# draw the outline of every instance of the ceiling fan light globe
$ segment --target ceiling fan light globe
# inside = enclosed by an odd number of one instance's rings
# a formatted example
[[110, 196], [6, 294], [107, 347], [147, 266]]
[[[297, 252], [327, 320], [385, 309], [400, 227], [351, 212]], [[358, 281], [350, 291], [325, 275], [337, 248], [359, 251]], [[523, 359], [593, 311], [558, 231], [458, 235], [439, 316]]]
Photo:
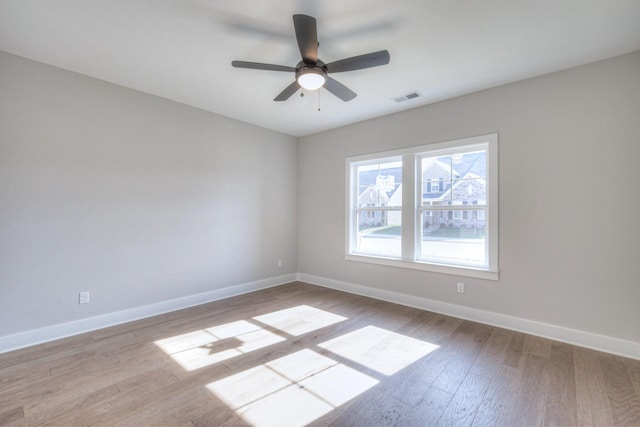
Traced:
[[306, 70], [308, 71], [298, 74], [297, 80], [301, 87], [307, 90], [316, 90], [320, 88], [324, 85], [326, 80], [324, 75], [321, 73], [315, 71], [317, 70]]

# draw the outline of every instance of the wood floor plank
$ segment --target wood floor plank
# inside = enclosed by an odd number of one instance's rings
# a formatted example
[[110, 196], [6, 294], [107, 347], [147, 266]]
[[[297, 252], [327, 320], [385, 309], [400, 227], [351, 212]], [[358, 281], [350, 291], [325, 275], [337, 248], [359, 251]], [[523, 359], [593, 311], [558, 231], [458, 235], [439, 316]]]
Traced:
[[441, 345], [447, 342], [447, 341], [460, 326], [464, 322], [463, 320], [439, 314], [435, 314], [428, 322], [412, 331], [411, 335], [416, 338], [436, 345]]
[[4, 354], [0, 354], [0, 370], [3, 368], [13, 366], [20, 363], [24, 363], [30, 360], [38, 358], [48, 353], [47, 349], [44, 344], [41, 344], [12, 351]]
[[446, 367], [457, 352], [455, 346], [449, 344], [449, 339], [464, 321], [435, 313], [428, 317], [422, 316], [419, 324], [407, 325], [411, 337], [437, 347], [433, 351], [415, 363], [410, 370], [402, 371], [393, 381], [398, 384], [393, 391], [393, 397], [412, 406], [420, 404], [423, 396]]
[[[585, 426], [640, 425], [640, 362], [447, 316], [298, 282], [292, 283], [99, 330], [0, 355], [0, 425], [57, 426], [96, 425], [249, 426], [284, 425], [385, 426], [465, 425], [482, 426]], [[241, 391], [228, 389], [241, 377]], [[279, 385], [271, 391], [265, 389], [269, 380]]]
[[509, 427], [511, 420], [520, 400], [520, 394], [522, 387], [522, 371], [506, 365], [502, 365], [499, 371], [495, 371], [492, 380], [488, 385], [483, 399], [473, 420], [472, 425], [477, 427], [484, 426], [489, 427], [500, 426]]
[[224, 406], [223, 402], [215, 402], [215, 398], [206, 389], [189, 387], [181, 392], [175, 392], [144, 407], [117, 422], [122, 425], [138, 425], [142, 426], [146, 425], [150, 426], [165, 425], [178, 426], [190, 423], [192, 419], [197, 419], [209, 412]]
[[[49, 417], [42, 425], [79, 425], [97, 422], [102, 414], [118, 410], [123, 403], [133, 401], [137, 403], [144, 402], [143, 397], [154, 390], [176, 383], [178, 379], [169, 372], [162, 369], [156, 369], [132, 377], [106, 387], [110, 389], [115, 388], [116, 392], [105, 395], [98, 399], [86, 400], [77, 405], [76, 410], [59, 411], [75, 402], [66, 402], [51, 410], [56, 412], [56, 416]], [[30, 423], [37, 425], [43, 411], [28, 417]]]
[[609, 401], [608, 394], [603, 374], [597, 352], [588, 349], [574, 348], [574, 361], [578, 423], [582, 425], [598, 426], [605, 425], [613, 425], [614, 421]]
[[[134, 338], [133, 334], [128, 332], [119, 336], [113, 336], [106, 339], [97, 341], [90, 338], [88, 334], [83, 334], [77, 337], [81, 344], [77, 344], [70, 340], [74, 337], [48, 343], [49, 347], [45, 347], [43, 351], [36, 354], [30, 354], [25, 360], [15, 359], [13, 364], [4, 368], [0, 368], [0, 377], [3, 378], [10, 376], [10, 372], [15, 373], [21, 370], [32, 373], [37, 370], [45, 370], [49, 371], [49, 375], [54, 375], [69, 370], [74, 369], [82, 365], [83, 360], [92, 363], [94, 356], [107, 356], [108, 349], [122, 345], [125, 338], [130, 340]], [[66, 345], [59, 344], [64, 342]]]
[[12, 368], [11, 366], [0, 369], [0, 395], [5, 394], [11, 394], [22, 388], [25, 383], [31, 383], [39, 381], [51, 376], [50, 370], [47, 366], [39, 365], [29, 367], [20, 367]]
[[50, 372], [52, 376], [59, 375], [71, 371], [76, 371], [82, 368], [87, 367], [92, 370], [98, 368], [103, 368], [106, 366], [112, 366], [120, 363], [118, 359], [112, 356], [99, 354], [96, 351], [90, 350], [77, 353], [56, 361], [55, 363], [48, 364]]
[[636, 392], [636, 396], [640, 397], [640, 360], [625, 359], [624, 361], [625, 367], [629, 375], [629, 377], [634, 386]]
[[[412, 406], [417, 406], [426, 398], [425, 395], [430, 389], [434, 388], [433, 384], [440, 376], [450, 363], [459, 353], [459, 348], [456, 344], [455, 340], [452, 339], [450, 343], [444, 344], [423, 359], [417, 362], [411, 371], [405, 376], [404, 381], [399, 384], [392, 392], [392, 397]], [[453, 397], [454, 392], [450, 392], [440, 389]]]
[[104, 398], [108, 395], [115, 395], [119, 391], [116, 385], [118, 381], [135, 375], [136, 369], [131, 365], [125, 367], [119, 366], [114, 369], [101, 369], [96, 366], [96, 375], [83, 374], [76, 377], [72, 374], [67, 376], [55, 377], [40, 386], [44, 392], [28, 396], [27, 400], [23, 398], [25, 410], [29, 417], [45, 413], [56, 413], [57, 409], [69, 405], [73, 402], [91, 402]]
[[16, 408], [5, 410], [2, 412], [0, 412], [0, 425], [8, 425], [24, 419], [24, 412], [22, 407], [16, 407]]
[[[94, 407], [88, 414], [82, 414], [82, 418], [72, 418], [69, 424], [106, 425], [120, 424], [137, 425], [148, 425], [132, 422], [138, 419], [145, 420], [159, 416], [162, 411], [162, 402], [170, 402], [172, 398], [181, 399], [184, 394], [195, 393], [210, 396], [205, 389], [205, 385], [214, 378], [228, 374], [228, 369], [220, 364], [215, 368], [215, 372], [209, 371], [209, 375], [193, 375], [178, 381], [167, 381], [161, 385], [157, 383], [147, 384], [142, 388], [137, 388], [128, 392], [123, 392], [123, 398], [110, 400]], [[128, 419], [133, 423], [122, 422]], [[170, 409], [168, 403], [167, 411]]]
[[427, 324], [437, 317], [436, 313], [415, 309], [412, 314], [412, 315], [407, 323], [397, 330], [398, 333], [406, 334], [416, 338], [419, 333], [418, 331], [422, 330]]
[[547, 373], [549, 384], [548, 394], [547, 392], [544, 426], [548, 426], [569, 427], [578, 425], [577, 412], [576, 388], [573, 349], [570, 345], [559, 343], [552, 343], [549, 354], [550, 360]]
[[125, 379], [115, 384], [119, 392], [123, 393], [123, 397], [130, 395], [132, 396], [150, 389], [157, 389], [177, 382], [179, 379], [172, 371], [164, 368], [153, 369]]
[[[351, 406], [351, 410], [345, 412], [331, 423], [328, 425], [335, 426], [345, 426], [362, 427], [403, 425], [403, 415], [411, 412], [412, 407], [394, 399], [389, 399], [381, 394], [376, 394], [366, 400], [361, 400], [355, 405]], [[325, 418], [316, 425], [325, 425]]]
[[523, 351], [528, 354], [533, 354], [545, 358], [550, 358], [552, 341], [548, 339], [540, 337], [530, 335], [526, 335], [523, 345]]
[[418, 427], [435, 425], [451, 401], [453, 395], [435, 387], [430, 387], [423, 393], [421, 393], [421, 398], [417, 405], [410, 409], [407, 414], [402, 416], [402, 425], [406, 427], [414, 426]]
[[633, 426], [640, 426], [640, 400], [637, 395], [622, 358], [616, 356], [600, 354], [599, 359], [613, 417], [616, 425]]
[[7, 404], [18, 403], [23, 404], [29, 413], [42, 411], [56, 406], [64, 402], [113, 384], [170, 362], [165, 355], [158, 352], [152, 357], [136, 359], [115, 365], [101, 366], [97, 363], [93, 365], [84, 365], [77, 369], [71, 370], [59, 375], [30, 383], [23, 384], [22, 388], [10, 394], [4, 395], [0, 391], [0, 407]]
[[505, 358], [505, 364], [512, 367], [522, 369], [525, 361], [526, 353], [524, 350], [524, 344], [526, 336], [525, 334], [514, 332], [512, 338], [512, 340], [507, 350]]
[[232, 410], [225, 407], [224, 407], [211, 410], [192, 421], [194, 427], [228, 426], [243, 427], [249, 427], [251, 426]]
[[513, 332], [495, 327], [489, 338], [471, 368], [470, 372], [479, 375], [491, 378], [502, 370], [508, 349], [513, 339]]
[[549, 365], [548, 359], [528, 352], [526, 355], [522, 376], [521, 387], [519, 391], [519, 397], [511, 416], [510, 425], [543, 426], [544, 422], [546, 407], [546, 399], [548, 388], [548, 378], [545, 373]]
[[456, 330], [456, 332], [451, 339], [457, 349], [456, 353], [450, 356], [449, 361], [446, 367], [432, 385], [436, 387], [455, 395], [458, 388], [467, 376], [468, 372], [472, 367], [492, 332], [493, 328], [473, 322], [465, 321]]
[[31, 425], [65, 425], [64, 416], [70, 413], [78, 413], [83, 411], [87, 408], [99, 403], [104, 400], [117, 395], [119, 391], [115, 385], [110, 385], [93, 391], [89, 391], [69, 400], [58, 403], [47, 408], [36, 406], [36, 411], [31, 407], [24, 420]]
[[484, 377], [470, 373], [466, 377], [443, 412], [436, 424], [438, 426], [470, 426], [482, 402], [490, 380]]

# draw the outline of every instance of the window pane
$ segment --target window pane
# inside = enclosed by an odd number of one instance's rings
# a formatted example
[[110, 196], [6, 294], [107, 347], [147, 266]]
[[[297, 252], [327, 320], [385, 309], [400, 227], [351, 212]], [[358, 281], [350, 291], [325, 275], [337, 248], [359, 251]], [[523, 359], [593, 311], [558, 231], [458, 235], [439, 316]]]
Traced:
[[362, 253], [366, 253], [374, 255], [395, 257], [399, 258], [401, 255], [401, 211], [397, 210], [387, 211], [374, 210], [358, 211], [358, 229], [356, 241], [356, 251]]
[[486, 151], [478, 151], [428, 157], [422, 157], [421, 163], [422, 193], [423, 206], [437, 204], [434, 202], [459, 202], [466, 201], [470, 204], [479, 200], [486, 200]]
[[423, 157], [421, 161], [421, 176], [423, 205], [427, 205], [434, 201], [441, 201], [451, 187], [451, 156], [439, 156], [435, 157]]
[[401, 161], [387, 161], [379, 163], [365, 165], [356, 167], [357, 180], [358, 184], [357, 190], [358, 198], [356, 202], [357, 207], [398, 206], [402, 206], [402, 193], [401, 189], [402, 179], [402, 166]]
[[455, 210], [447, 211], [422, 211], [422, 223], [421, 260], [445, 264], [460, 264], [486, 266], [485, 223], [485, 211], [481, 209], [468, 211]]
[[456, 153], [451, 156], [451, 165], [453, 172], [452, 179], [468, 179], [469, 177], [486, 179], [486, 151], [480, 149], [480, 151], [461, 153]]

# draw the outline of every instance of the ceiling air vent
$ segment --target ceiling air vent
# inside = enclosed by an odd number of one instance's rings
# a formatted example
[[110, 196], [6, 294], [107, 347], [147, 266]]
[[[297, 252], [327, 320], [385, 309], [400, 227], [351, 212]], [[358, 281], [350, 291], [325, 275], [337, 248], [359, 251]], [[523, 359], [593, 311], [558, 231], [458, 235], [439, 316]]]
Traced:
[[421, 94], [417, 91], [415, 91], [399, 97], [392, 98], [392, 100], [396, 102], [396, 103], [400, 103], [404, 102], [421, 97]]

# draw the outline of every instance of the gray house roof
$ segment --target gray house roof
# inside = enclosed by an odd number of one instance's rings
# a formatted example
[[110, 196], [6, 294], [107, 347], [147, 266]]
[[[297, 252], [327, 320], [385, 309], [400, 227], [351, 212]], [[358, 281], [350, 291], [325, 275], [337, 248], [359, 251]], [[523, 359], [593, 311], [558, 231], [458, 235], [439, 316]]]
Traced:
[[[472, 176], [476, 178], [486, 178], [486, 152], [476, 152], [472, 153], [468, 153], [458, 156], [446, 156], [438, 157], [423, 173], [423, 180], [438, 180], [438, 191], [427, 191], [427, 185], [424, 186], [423, 199], [430, 200], [442, 200], [457, 182], [462, 179], [468, 179]], [[402, 191], [402, 169], [399, 167], [385, 169], [365, 171], [359, 174], [359, 178], [360, 190], [361, 194], [372, 186], [376, 186], [376, 180], [379, 175], [388, 176], [393, 176], [396, 184], [394, 189], [386, 192], [390, 205], [394, 205], [393, 199], [400, 200]]]

